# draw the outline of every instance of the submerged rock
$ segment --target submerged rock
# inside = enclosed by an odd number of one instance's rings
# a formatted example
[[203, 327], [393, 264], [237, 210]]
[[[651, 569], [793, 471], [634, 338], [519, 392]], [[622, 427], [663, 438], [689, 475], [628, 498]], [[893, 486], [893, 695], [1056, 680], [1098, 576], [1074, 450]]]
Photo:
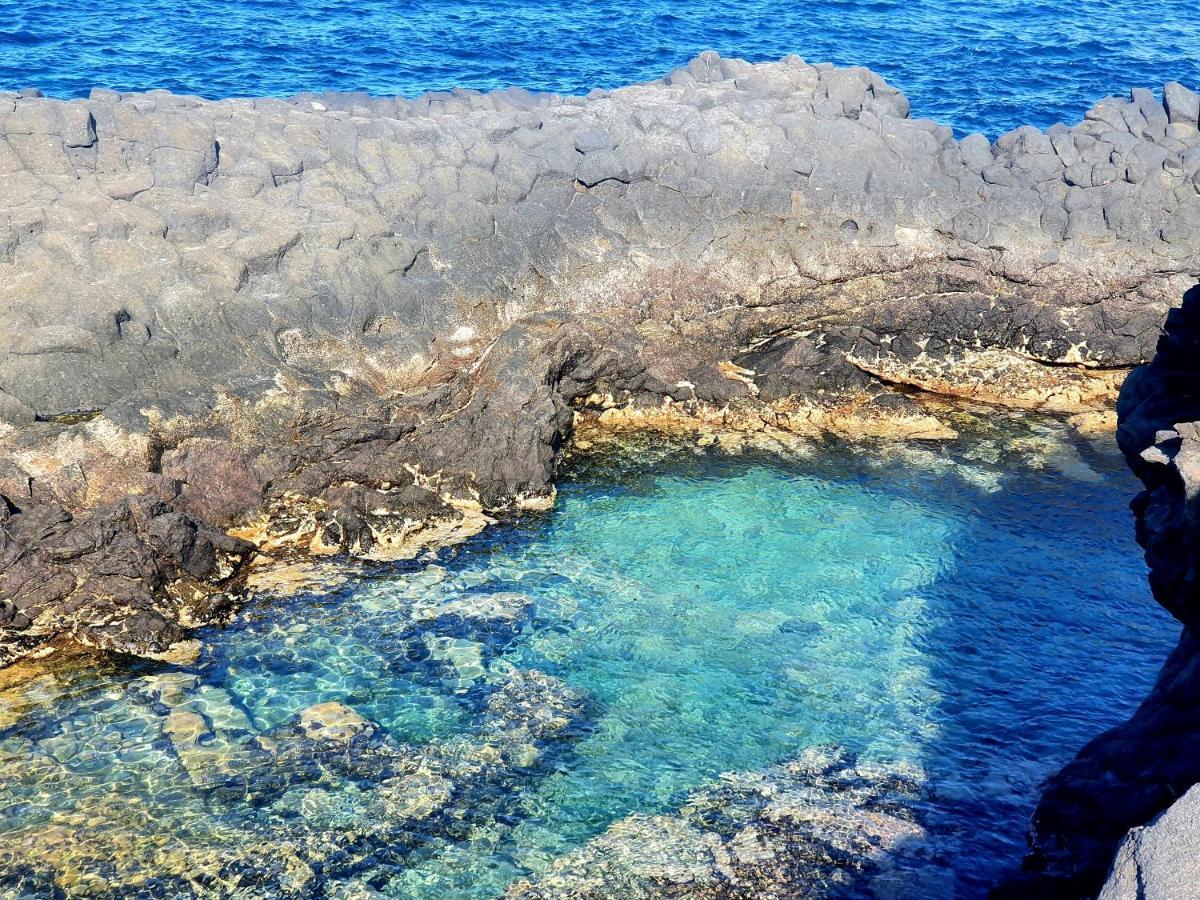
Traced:
[[414, 618], [419, 623], [433, 626], [462, 623], [486, 628], [493, 626], [512, 626], [521, 620], [533, 606], [533, 598], [525, 594], [512, 592], [471, 593], [473, 594], [440, 600], [431, 605], [418, 605], [414, 612]]
[[527, 768], [537, 763], [546, 749], [574, 733], [586, 714], [586, 702], [584, 696], [556, 679], [534, 670], [516, 670], [502, 687], [488, 698], [484, 713], [481, 736], [500, 748], [507, 758], [516, 765]]
[[[522, 781], [542, 775], [547, 758], [580, 733], [586, 702], [581, 693], [540, 672], [516, 670], [479, 701], [476, 730], [423, 744], [401, 743], [344, 702], [322, 702], [304, 709], [280, 726], [258, 733], [226, 693], [189, 675], [163, 673], [135, 681], [128, 694], [146, 704], [179, 771], [177, 776], [166, 766], [151, 796], [95, 792], [0, 840], [0, 894], [19, 896], [258, 896], [311, 897], [342, 882], [386, 860], [393, 868], [432, 839], [458, 837], [473, 827], [517, 816], [507, 800]], [[7, 743], [0, 754], [0, 775], [5, 785], [73, 778], [51, 751], [71, 761], [77, 752], [63, 740], [45, 739], [11, 755]], [[179, 815], [176, 806], [202, 796], [203, 815]]]
[[799, 759], [758, 772], [726, 774], [716, 783], [692, 793], [676, 814], [633, 815], [610, 826], [607, 832], [551, 864], [544, 872], [512, 885], [506, 898], [590, 898], [594, 900], [673, 897], [743, 898], [865, 896], [948, 896], [953, 887], [925, 861], [924, 831], [911, 809], [921, 795], [921, 775], [909, 769], [856, 765], [837, 752], [808, 751]]
[[356, 743], [371, 741], [379, 732], [378, 726], [342, 704], [334, 702], [326, 702], [309, 707], [298, 715], [295, 727], [309, 740], [321, 744], [340, 744], [348, 748]]

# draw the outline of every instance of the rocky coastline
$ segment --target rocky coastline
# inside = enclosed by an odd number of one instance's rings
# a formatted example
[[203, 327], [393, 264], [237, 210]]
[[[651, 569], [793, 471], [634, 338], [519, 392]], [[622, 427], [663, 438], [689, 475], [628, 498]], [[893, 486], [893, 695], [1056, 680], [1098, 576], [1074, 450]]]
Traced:
[[1200, 288], [1193, 287], [1168, 317], [1153, 363], [1130, 374], [1120, 395], [1118, 440], [1127, 462], [1145, 487], [1131, 504], [1137, 520], [1137, 539], [1145, 550], [1153, 596], [1184, 626], [1179, 643], [1166, 662], [1149, 696], [1127, 722], [1091, 741], [1063, 770], [1048, 780], [1032, 822], [1026, 875], [1013, 883], [1018, 894], [1035, 885], [1044, 892], [1092, 897], [1102, 888], [1104, 898], [1185, 896], [1195, 888], [1192, 853], [1145, 852], [1142, 846], [1185, 845], [1195, 840], [1196, 783], [1200, 781], [1200, 766], [1194, 753], [1198, 736], [1195, 712], [1200, 685], [1200, 657], [1195, 637], [1197, 622], [1197, 478], [1200, 447], [1197, 349], [1200, 345]]
[[[179, 650], [193, 627], [226, 619], [265, 560], [343, 555], [391, 560], [481, 529], [493, 517], [553, 502], [555, 465], [576, 428], [717, 428], [780, 440], [796, 435], [929, 440], [953, 435], [953, 423], [921, 398], [926, 394], [1074, 415], [1082, 428], [1104, 427], [1126, 372], [1155, 358], [1122, 389], [1120, 443], [1147, 489], [1136, 506], [1156, 597], [1187, 626], [1194, 592], [1192, 523], [1193, 345], [1186, 304], [1161, 326], [1200, 273], [1200, 98], [1178, 85], [1100, 101], [1077, 126], [1017, 130], [992, 141], [910, 117], [907, 99], [872, 72], [787, 60], [753, 65], [707, 53], [658, 82], [576, 97], [459, 91], [411, 100], [312, 94], [284, 100], [221, 100], [101, 91], [76, 102], [0, 93], [0, 667], [71, 643], [153, 658]], [[1060, 889], [1097, 889], [1121, 836], [1154, 817], [1196, 780], [1180, 730], [1192, 682], [1192, 641], [1186, 634], [1151, 698], [1121, 735], [1101, 737], [1050, 783], [1034, 824], [1028, 878]], [[1118, 755], [1135, 790], [1091, 815], [1097, 780], [1110, 779]]]

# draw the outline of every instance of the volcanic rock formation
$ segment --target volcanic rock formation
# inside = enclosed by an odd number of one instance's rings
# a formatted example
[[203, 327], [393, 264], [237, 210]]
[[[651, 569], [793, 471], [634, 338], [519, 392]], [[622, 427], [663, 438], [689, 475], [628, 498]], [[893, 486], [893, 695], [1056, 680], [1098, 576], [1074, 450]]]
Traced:
[[0, 94], [0, 561], [0, 665], [62, 637], [137, 653], [163, 652], [191, 624], [221, 616], [254, 549], [285, 547], [383, 557], [482, 526], [488, 514], [552, 497], [555, 461], [578, 409], [666, 408], [681, 417], [750, 410], [754, 428], [879, 434], [890, 426], [920, 438], [950, 432], [891, 384], [1070, 413], [1105, 406], [1125, 369], [1149, 359], [1166, 312], [1200, 269], [1200, 141], [1192, 93], [1170, 85], [1165, 106], [1145, 90], [1099, 102], [1076, 127], [1020, 128], [992, 142], [910, 116], [906, 99], [869, 70], [812, 66], [795, 57], [759, 66], [707, 53], [658, 82], [580, 97], [459, 91], [407, 100], [338, 95], [216, 102], [156, 92], [64, 101]]

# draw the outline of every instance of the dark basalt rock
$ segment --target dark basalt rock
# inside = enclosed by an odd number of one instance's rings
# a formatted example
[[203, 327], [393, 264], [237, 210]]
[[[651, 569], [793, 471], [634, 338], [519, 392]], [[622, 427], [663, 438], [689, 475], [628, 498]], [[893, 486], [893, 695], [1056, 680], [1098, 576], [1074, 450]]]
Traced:
[[[1181, 307], [1171, 312], [1153, 363], [1130, 374], [1120, 395], [1118, 440], [1128, 462], [1145, 487], [1131, 505], [1137, 517], [1137, 538], [1145, 550], [1153, 596], [1185, 626], [1179, 643], [1165, 664], [1152, 691], [1130, 720], [1091, 741], [1066, 768], [1048, 780], [1033, 818], [1025, 873], [998, 893], [1002, 896], [1028, 896], [1031, 889], [1052, 896], [1094, 896], [1103, 884], [1118, 845], [1129, 831], [1152, 821], [1200, 780], [1200, 647], [1195, 636], [1200, 625], [1200, 593], [1197, 580], [1200, 543], [1200, 364], [1200, 286], [1186, 292]], [[1160, 856], [1152, 877], [1166, 880], [1154, 887], [1130, 881], [1128, 873], [1118, 871], [1106, 897], [1170, 896], [1170, 864]], [[1160, 842], [1173, 826], [1169, 823], [1159, 826]]]
[[0, 494], [0, 650], [0, 664], [10, 661], [23, 644], [36, 644], [64, 632], [85, 645], [144, 654], [163, 652], [183, 636], [183, 626], [217, 621], [229, 608], [233, 573], [255, 548], [172, 509], [168, 502], [142, 496], [73, 515], [54, 502], [40, 503], [25, 500], [20, 508]]

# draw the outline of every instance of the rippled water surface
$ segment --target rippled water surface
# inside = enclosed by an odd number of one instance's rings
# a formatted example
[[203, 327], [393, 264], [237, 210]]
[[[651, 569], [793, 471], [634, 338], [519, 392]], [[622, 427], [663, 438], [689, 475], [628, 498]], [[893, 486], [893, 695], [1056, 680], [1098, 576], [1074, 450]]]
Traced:
[[0, 88], [39, 87], [53, 96], [84, 96], [94, 85], [130, 90], [161, 88], [213, 97], [334, 90], [411, 95], [459, 86], [485, 89], [509, 86], [574, 93], [656, 78], [707, 48], [759, 61], [796, 53], [809, 60], [871, 66], [909, 94], [916, 114], [993, 135], [1024, 123], [1076, 122], [1094, 100], [1138, 86], [1157, 88], [1172, 78], [1200, 88], [1200, 14], [1192, 0], [1160, 0], [1131, 4], [1113, 0], [983, 0], [973, 3], [933, 0], [736, 0], [730, 2], [510, 0], [360, 0], [352, 3], [339, 0], [86, 0], [0, 0]]
[[[1114, 452], [1072, 437], [1057, 423], [1029, 420], [1011, 433], [994, 432], [938, 447], [856, 449], [831, 443], [795, 459], [662, 447], [574, 461], [552, 512], [493, 528], [466, 545], [324, 591], [253, 605], [230, 630], [205, 632], [206, 649], [195, 666], [121, 665], [98, 677], [59, 672], [4, 694], [0, 726], [0, 806], [8, 848], [35, 847], [66, 882], [99, 872], [114, 886], [131, 876], [110, 871], [107, 853], [131, 860], [153, 847], [200, 848], [248, 854], [255, 841], [280, 838], [289, 846], [314, 846], [389, 810], [422, 802], [419, 785], [379, 808], [373, 772], [304, 774], [296, 756], [274, 794], [259, 774], [239, 781], [249, 748], [313, 704], [335, 701], [378, 723], [415, 756], [430, 749], [503, 743], [480, 710], [519, 673], [537, 670], [587, 699], [584, 721], [550, 753], [506, 774], [453, 774], [466, 813], [429, 818], [329, 888], [367, 885], [393, 898], [490, 897], [631, 812], [671, 811], [689, 791], [724, 771], [760, 768], [817, 745], [838, 745], [872, 761], [908, 763], [925, 771], [930, 793], [919, 812], [960, 896], [974, 896], [1018, 858], [1037, 783], [1097, 732], [1126, 716], [1146, 691], [1177, 630], [1149, 598], [1126, 504], [1134, 486]], [[149, 854], [143, 874], [151, 885], [166, 856]], [[39, 875], [27, 873], [23, 889], [38, 897]], [[467, 608], [484, 611], [474, 618], [442, 614]]]

